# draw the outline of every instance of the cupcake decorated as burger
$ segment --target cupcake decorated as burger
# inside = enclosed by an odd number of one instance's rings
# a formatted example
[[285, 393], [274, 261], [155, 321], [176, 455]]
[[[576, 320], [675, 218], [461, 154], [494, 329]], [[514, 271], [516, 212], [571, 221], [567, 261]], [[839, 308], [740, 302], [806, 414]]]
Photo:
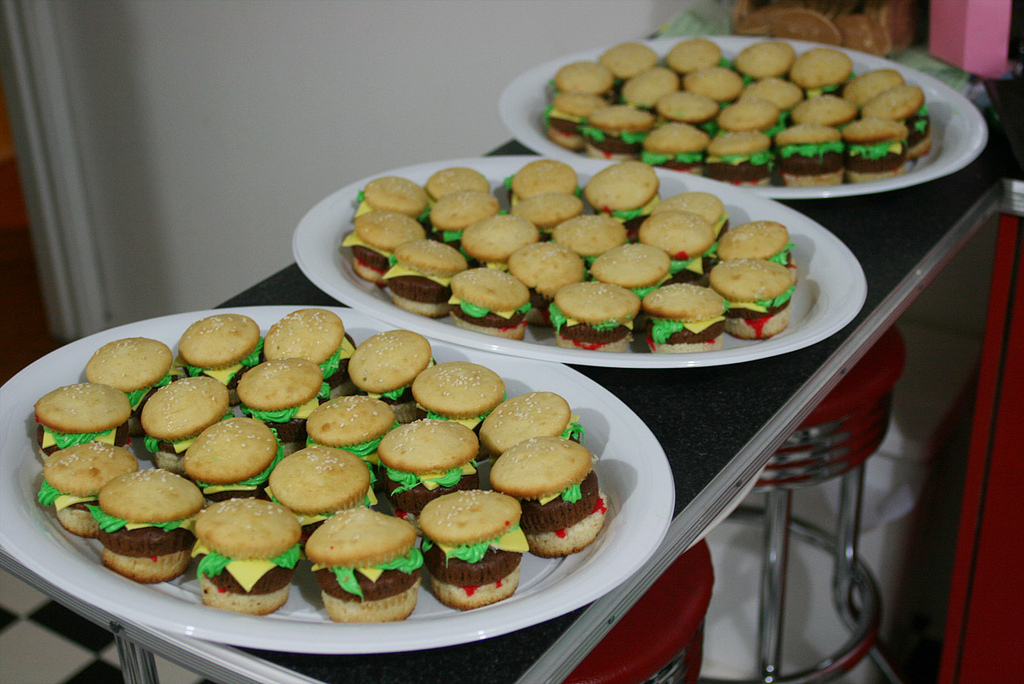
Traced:
[[[704, 280], [716, 256], [717, 244], [711, 223], [701, 216], [687, 211], [664, 211], [652, 215], [641, 226], [639, 234], [640, 244], [660, 249], [666, 253], [670, 260], [669, 267], [669, 277], [666, 283], [685, 282], [699, 282]], [[638, 293], [642, 298], [645, 293]]]
[[790, 301], [795, 288], [788, 268], [775, 262], [764, 260], [737, 259], [721, 262], [712, 269], [709, 285], [727, 301], [725, 331], [735, 337], [742, 339], [761, 339], [768, 338], [783, 332], [788, 325], [790, 316]]
[[723, 348], [723, 335], [725, 328], [725, 306], [721, 297], [711, 289], [691, 283], [676, 283], [664, 286], [644, 297], [642, 304], [650, 322], [650, 328], [647, 339], [648, 346], [654, 353], [684, 353], [719, 350]]
[[795, 284], [797, 277], [797, 266], [792, 253], [795, 246], [785, 225], [773, 220], [754, 220], [736, 226], [720, 239], [718, 245], [718, 258], [722, 261], [738, 259], [761, 259], [775, 262], [787, 268]]
[[89, 382], [107, 385], [123, 391], [128, 398], [132, 411], [129, 423], [130, 435], [142, 435], [142, 430], [139, 418], [145, 400], [160, 387], [167, 385], [176, 377], [181, 377], [180, 369], [173, 366], [173, 354], [168, 346], [160, 341], [142, 337], [132, 337], [109, 342], [98, 349], [89, 360], [85, 368], [86, 377]]
[[307, 445], [323, 446], [348, 452], [364, 461], [371, 478], [371, 483], [375, 482], [379, 467], [378, 446], [385, 434], [398, 425], [394, 411], [388, 402], [368, 396], [357, 395], [337, 398], [321, 405], [307, 418]]
[[179, 357], [189, 377], [208, 376], [222, 383], [229, 391], [231, 405], [239, 403], [236, 390], [239, 377], [262, 360], [263, 339], [258, 324], [251, 318], [242, 314], [223, 313], [207, 317], [193, 323], [185, 330], [179, 341]]
[[551, 102], [545, 109], [543, 119], [547, 138], [561, 147], [575, 151], [584, 151], [586, 140], [579, 130], [586, 125], [587, 118], [594, 112], [607, 106], [610, 102], [601, 95], [580, 91], [566, 91], [555, 94]]
[[432, 349], [429, 341], [423, 336], [409, 330], [392, 330], [375, 334], [358, 345], [349, 363], [350, 376], [360, 393], [387, 403], [394, 413], [395, 420], [402, 424], [415, 420], [416, 404], [411, 391], [411, 384], [418, 374], [433, 364]]
[[347, 332], [341, 318], [332, 311], [321, 308], [307, 308], [291, 312], [270, 327], [264, 341], [264, 355], [267, 360], [279, 360], [291, 358], [305, 359], [318, 365], [332, 397], [355, 393], [355, 388], [348, 377], [347, 366], [350, 358], [355, 349], [355, 341]]
[[495, 460], [514, 445], [529, 438], [540, 436], [560, 437], [584, 443], [584, 431], [579, 415], [573, 413], [569, 403], [561, 396], [551, 391], [535, 391], [506, 399], [484, 420], [480, 430], [480, 441], [483, 452]]
[[578, 195], [581, 190], [577, 174], [573, 167], [561, 161], [550, 159], [539, 159], [528, 163], [506, 179], [505, 185], [509, 193], [510, 205], [514, 207], [520, 201], [538, 195], [553, 193]]
[[185, 474], [198, 485], [209, 502], [215, 502], [233, 498], [267, 498], [265, 491], [269, 476], [284, 454], [273, 431], [262, 422], [249, 417], [236, 417], [216, 423], [204, 430], [187, 450], [183, 463]]
[[904, 174], [907, 167], [907, 146], [908, 128], [900, 122], [878, 117], [869, 117], [856, 120], [844, 128], [842, 134], [845, 145], [845, 157], [846, 181], [852, 183], [889, 179]]
[[450, 309], [448, 301], [451, 295], [450, 284], [452, 277], [468, 267], [466, 259], [460, 251], [448, 244], [430, 239], [408, 241], [397, 247], [392, 257], [393, 265], [384, 275], [393, 303], [398, 307], [424, 316], [436, 318], [447, 316]]
[[529, 290], [519, 279], [505, 272], [483, 267], [466, 270], [456, 275], [451, 282], [452, 296], [449, 302], [451, 306], [451, 316], [457, 326], [472, 331], [504, 338], [520, 340], [524, 339], [527, 323], [526, 315], [531, 307]]
[[79, 383], [60, 387], [45, 394], [35, 403], [34, 410], [37, 426], [37, 451], [44, 460], [58, 450], [77, 444], [97, 441], [124, 447], [129, 440], [129, 421], [132, 411], [129, 400], [123, 392], [110, 386], [94, 383]]
[[506, 398], [506, 390], [504, 382], [496, 372], [482, 365], [466, 361], [452, 361], [433, 366], [421, 372], [412, 383], [412, 392], [417, 404], [417, 417], [458, 422], [473, 430], [478, 430], [480, 424], [493, 409]]
[[640, 298], [630, 290], [620, 286], [592, 281], [565, 286], [558, 291], [550, 308], [551, 321], [556, 330], [556, 343], [558, 347], [599, 351], [623, 352], [628, 350], [631, 341], [634, 321], [640, 310]]
[[507, 214], [500, 214], [477, 222], [469, 226], [463, 233], [461, 244], [462, 250], [472, 265], [502, 271], [508, 271], [508, 260], [515, 251], [526, 246], [540, 241], [540, 232], [536, 226], [524, 217]]
[[614, 104], [597, 110], [591, 113], [580, 130], [585, 142], [584, 149], [590, 158], [617, 161], [639, 158], [644, 138], [651, 132], [657, 120], [653, 113], [627, 104]]
[[185, 474], [183, 461], [187, 451], [202, 432], [209, 427], [232, 416], [229, 400], [229, 391], [219, 380], [206, 376], [180, 379], [160, 389], [146, 402], [141, 415], [141, 423], [145, 434], [144, 445], [153, 455], [155, 465], [181, 475]]
[[[563, 286], [584, 281], [586, 272], [583, 259], [573, 250], [555, 241], [547, 241], [524, 246], [509, 256], [509, 273], [529, 288], [531, 308], [526, 312], [527, 324], [542, 327], [551, 327], [549, 307], [557, 291]], [[608, 219], [622, 231], [624, 240], [624, 229], [612, 219]], [[574, 219], [561, 225], [570, 224]], [[558, 226], [556, 234], [562, 226]]]
[[329, 394], [323, 379], [321, 369], [311, 361], [299, 358], [289, 358], [263, 362], [245, 374], [238, 385], [238, 394], [242, 412], [266, 424], [276, 436], [285, 455], [305, 446], [307, 436], [306, 420]]
[[381, 210], [402, 213], [418, 221], [424, 221], [429, 211], [429, 199], [423, 187], [406, 178], [395, 176], [383, 176], [369, 181], [357, 195], [358, 206], [353, 218], [358, 218], [373, 211]]
[[660, 202], [660, 181], [656, 173], [648, 164], [638, 161], [625, 161], [605, 168], [595, 174], [585, 186], [584, 193], [586, 199], [597, 212], [608, 215], [625, 225], [629, 239], [634, 239], [640, 224], [655, 208]]
[[738, 186], [764, 186], [769, 184], [774, 160], [771, 148], [771, 138], [762, 131], [727, 132], [713, 139], [708, 147], [706, 162], [706, 175], [710, 178]]
[[488, 191], [467, 190], [446, 194], [435, 201], [430, 214], [434, 238], [455, 248], [460, 248], [463, 231], [472, 224], [489, 217], [498, 215], [500, 208], [498, 200]]
[[390, 259], [396, 247], [402, 243], [426, 237], [426, 231], [422, 224], [408, 215], [394, 211], [377, 210], [360, 216], [353, 220], [354, 230], [347, 234], [340, 245], [351, 250], [353, 272], [361, 278], [382, 287], [386, 285], [384, 275], [390, 267]]
[[86, 505], [97, 501], [99, 489], [110, 480], [138, 471], [138, 461], [128, 449], [99, 442], [88, 442], [60, 450], [47, 459], [43, 467], [43, 481], [36, 499], [44, 506], [53, 506], [58, 520], [66, 530], [81, 537], [96, 538], [99, 534], [99, 526]]

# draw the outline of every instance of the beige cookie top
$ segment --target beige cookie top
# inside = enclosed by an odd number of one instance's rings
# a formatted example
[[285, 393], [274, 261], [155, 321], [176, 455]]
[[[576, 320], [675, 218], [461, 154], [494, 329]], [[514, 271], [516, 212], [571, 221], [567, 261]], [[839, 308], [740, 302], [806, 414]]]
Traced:
[[394, 256], [398, 263], [425, 274], [439, 276], [451, 276], [467, 267], [466, 259], [458, 250], [450, 245], [434, 240], [425, 238], [404, 243], [395, 249]]
[[384, 176], [372, 180], [367, 183], [363, 190], [364, 199], [372, 209], [393, 211], [417, 218], [424, 212], [428, 204], [427, 194], [423, 187], [406, 178], [394, 176]]
[[736, 71], [722, 66], [712, 66], [687, 74], [683, 80], [683, 89], [689, 92], [704, 95], [719, 103], [735, 101], [740, 95], [744, 87], [743, 79]]
[[681, 74], [685, 74], [709, 67], [718, 65], [723, 57], [720, 47], [712, 40], [697, 37], [680, 41], [673, 46], [666, 55], [665, 60], [666, 64], [675, 71]]
[[547, 193], [533, 196], [517, 203], [512, 210], [512, 215], [526, 219], [542, 230], [549, 230], [558, 224], [581, 214], [584, 209], [583, 201], [574, 194], [566, 193]]
[[430, 219], [435, 230], [452, 231], [460, 231], [472, 224], [487, 217], [497, 215], [500, 210], [499, 202], [489, 191], [467, 190], [463, 190], [448, 193], [437, 199], [431, 210]]
[[100, 489], [98, 501], [100, 508], [109, 515], [134, 523], [165, 523], [190, 517], [199, 513], [204, 503], [204, 497], [197, 486], [185, 478], [165, 470], [153, 468], [122, 475], [108, 482]]
[[88, 362], [85, 369], [86, 377], [89, 382], [108, 385], [124, 392], [128, 392], [152, 386], [163, 378], [169, 372], [173, 358], [173, 354], [168, 346], [160, 341], [142, 337], [131, 337], [110, 342], [97, 349]]
[[714, 244], [715, 235], [712, 223], [702, 216], [688, 211], [663, 211], [648, 217], [641, 225], [639, 231], [639, 239], [641, 243], [659, 248], [672, 258], [686, 261], [703, 254]]
[[776, 40], [766, 40], [753, 43], [742, 49], [733, 60], [733, 64], [737, 71], [750, 78], [757, 80], [773, 77], [777, 78], [786, 76], [796, 59], [796, 52], [788, 42]]
[[687, 123], [677, 122], [671, 122], [657, 127], [644, 139], [643, 146], [644, 150], [656, 154], [676, 154], [698, 152], [705, 150], [710, 141], [710, 136], [704, 131]]
[[804, 99], [805, 94], [802, 88], [787, 80], [779, 78], [767, 78], [747, 84], [739, 99], [743, 100], [749, 97], [755, 97], [773, 102], [780, 110], [786, 111], [791, 109]]
[[283, 458], [270, 474], [269, 487], [275, 499], [290, 510], [301, 515], [327, 514], [362, 505], [366, 498], [371, 482], [370, 472], [361, 458], [347, 451], [314, 445], [296, 451]]
[[235, 417], [212, 425], [201, 432], [186, 452], [183, 465], [188, 476], [197, 482], [214, 485], [225, 485], [249, 479], [260, 474], [270, 466], [278, 452], [278, 441], [273, 431], [261, 421], [246, 417]]
[[417, 539], [416, 529], [404, 520], [365, 508], [357, 508], [340, 512], [326, 521], [310, 536], [305, 546], [305, 552], [312, 562], [327, 566], [346, 568], [371, 567], [394, 560], [407, 554]]
[[585, 94], [601, 95], [610, 90], [614, 84], [615, 76], [609, 68], [595, 61], [583, 60], [570, 63], [559, 68], [554, 75], [553, 79], [556, 90], [563, 92], [574, 92]]
[[892, 87], [905, 85], [905, 81], [902, 75], [896, 69], [884, 68], [869, 71], [851, 78], [845, 85], [841, 95], [859, 108], [876, 95]]
[[660, 66], [655, 66], [628, 79], [623, 84], [621, 90], [622, 101], [633, 106], [649, 109], [653, 108], [660, 97], [668, 93], [678, 91], [680, 87], [680, 79], [676, 72], [666, 67]]
[[501, 214], [478, 221], [466, 228], [461, 239], [461, 247], [470, 257], [482, 263], [506, 263], [511, 254], [519, 248], [540, 241], [539, 229], [527, 219], [509, 214]]
[[598, 61], [612, 72], [616, 78], [625, 80], [655, 66], [659, 58], [657, 53], [650, 47], [641, 43], [631, 41], [618, 44], [606, 50], [599, 56]]
[[330, 447], [341, 447], [361, 444], [381, 437], [394, 426], [395, 418], [393, 409], [386, 402], [364, 395], [340, 396], [320, 405], [308, 418], [306, 424], [307, 433], [310, 439], [319, 444]]
[[724, 133], [712, 139], [707, 151], [709, 156], [749, 155], [768, 150], [771, 144], [771, 139], [761, 131], [745, 131]]
[[505, 451], [492, 467], [489, 480], [494, 489], [519, 499], [536, 499], [557, 494], [570, 486], [581, 483], [594, 467], [591, 451], [579, 443], [556, 436], [537, 436], [521, 441]]
[[590, 268], [590, 274], [597, 281], [619, 285], [630, 289], [654, 286], [663, 280], [668, 274], [670, 266], [670, 258], [663, 249], [648, 244], [638, 243], [630, 243], [609, 250], [596, 258]]
[[320, 391], [323, 380], [322, 370], [313, 362], [299, 358], [289, 358], [266, 361], [252, 368], [239, 379], [237, 390], [239, 399], [244, 406], [261, 411], [274, 411], [298, 407], [315, 398]]
[[790, 145], [813, 144], [820, 144], [829, 142], [840, 141], [842, 137], [840, 131], [836, 128], [818, 123], [805, 123], [787, 127], [775, 135], [775, 145], [780, 148]]
[[514, 445], [528, 438], [543, 435], [556, 437], [562, 434], [571, 420], [571, 407], [562, 396], [550, 391], [537, 391], [511, 397], [500, 404], [491, 412], [481, 425], [479, 438], [481, 443], [491, 455], [498, 456]]
[[614, 135], [625, 133], [633, 133], [647, 131], [654, 126], [656, 119], [652, 113], [626, 104], [613, 104], [594, 111], [588, 116], [588, 124], [606, 133]]
[[561, 287], [568, 284], [583, 281], [585, 274], [585, 265], [580, 256], [570, 249], [553, 241], [547, 241], [528, 245], [514, 252], [508, 259], [509, 272], [530, 288], [549, 298]]
[[195, 532], [197, 538], [211, 550], [235, 560], [266, 559], [275, 557], [283, 553], [300, 541], [301, 527], [295, 515], [281, 505], [269, 501], [251, 498], [235, 498], [216, 503], [203, 510], [197, 518]]
[[873, 144], [887, 142], [896, 142], [906, 140], [908, 133], [907, 127], [899, 122], [878, 117], [868, 117], [854, 121], [842, 129], [842, 136], [845, 142], [852, 144]]
[[712, 193], [700, 191], [685, 191], [663, 200], [653, 211], [652, 215], [668, 211], [685, 211], [699, 215], [713, 224], [720, 220], [725, 212], [725, 206], [721, 199]]
[[792, 278], [787, 268], [775, 262], [760, 260], [737, 259], [721, 262], [712, 269], [710, 276], [711, 287], [726, 299], [733, 302], [751, 302], [775, 298], [784, 293], [792, 284]]
[[799, 55], [794, 62], [789, 73], [789, 79], [806, 90], [812, 90], [846, 81], [852, 73], [853, 67], [851, 58], [845, 53], [834, 48], [818, 47], [809, 50]]
[[183, 333], [179, 342], [179, 354], [187, 364], [205, 369], [219, 369], [238, 363], [256, 349], [260, 336], [259, 325], [251, 318], [243, 314], [223, 313], [203, 318], [191, 324]]
[[608, 101], [603, 96], [582, 92], [567, 91], [558, 93], [552, 100], [553, 108], [570, 116], [582, 119], [588, 117], [595, 111], [608, 105]]
[[146, 434], [159, 440], [174, 441], [196, 436], [204, 429], [222, 419], [229, 410], [229, 392], [221, 382], [207, 376], [198, 376], [177, 380], [157, 390], [144, 405], [140, 420]]
[[720, 107], [716, 101], [706, 95], [683, 91], [665, 94], [656, 102], [655, 110], [664, 120], [695, 124], [704, 123], [715, 118], [720, 111]]
[[863, 104], [861, 114], [865, 117], [879, 117], [898, 121], [902, 121], [912, 116], [921, 109], [925, 102], [924, 92], [918, 86], [910, 85], [904, 85], [893, 87], [878, 94]]
[[846, 99], [830, 94], [826, 94], [803, 101], [794, 107], [791, 114], [791, 120], [795, 124], [815, 123], [835, 127], [843, 126], [856, 118], [858, 114], [857, 107]]
[[627, 243], [627, 231], [622, 223], [605, 214], [588, 214], [576, 217], [559, 224], [552, 233], [552, 241], [569, 249], [583, 257], [595, 257], [613, 248]]
[[395, 470], [417, 474], [443, 472], [466, 464], [477, 456], [479, 449], [479, 440], [474, 432], [461, 423], [446, 420], [423, 419], [401, 425], [392, 430], [382, 439], [378, 449], [378, 454], [382, 464]]
[[388, 252], [393, 252], [396, 247], [404, 242], [426, 237], [426, 232], [424, 228], [415, 218], [399, 212], [379, 210], [375, 210], [355, 218], [353, 223], [356, 236], [367, 245]]
[[640, 161], [628, 160], [608, 166], [595, 174], [585, 186], [584, 194], [588, 202], [596, 209], [607, 212], [640, 209], [657, 196], [660, 184], [657, 174], [650, 166]]
[[[490, 193], [490, 183], [484, 175], [475, 169], [460, 166], [443, 168], [435, 172], [429, 177], [424, 186], [429, 196], [436, 201], [443, 197], [453, 193], [470, 192]], [[435, 209], [432, 207], [431, 213], [432, 221]]]
[[501, 537], [520, 523], [521, 507], [516, 498], [494, 491], [468, 490], [449, 493], [433, 500], [426, 505], [419, 516], [419, 522], [425, 536], [438, 543], [450, 546], [473, 544]]
[[555, 295], [555, 305], [568, 317], [590, 325], [614, 320], [622, 324], [632, 321], [640, 309], [640, 298], [630, 290], [616, 285], [592, 281], [588, 281], [562, 287]]
[[642, 303], [644, 311], [653, 317], [687, 322], [694, 321], [703, 321], [723, 315], [725, 310], [722, 298], [711, 289], [690, 283], [674, 283], [658, 288], [645, 296]]
[[465, 270], [452, 278], [451, 287], [453, 296], [465, 302], [493, 311], [510, 311], [518, 309], [529, 302], [530, 293], [526, 285], [509, 273], [484, 267]]
[[131, 414], [131, 406], [124, 392], [107, 385], [87, 382], [63, 386], [49, 392], [41, 397], [35, 404], [35, 415], [37, 420], [46, 427], [61, 433], [103, 432], [121, 425], [127, 421]]
[[779, 119], [780, 109], [773, 103], [765, 99], [753, 97], [745, 97], [724, 108], [717, 118], [717, 122], [723, 131], [749, 131], [754, 130], [765, 131], [777, 124]]
[[345, 328], [342, 319], [332, 311], [321, 308], [309, 308], [292, 311], [270, 327], [264, 341], [264, 356], [269, 360], [275, 360], [291, 358], [303, 358], [318, 364], [330, 358], [341, 346], [345, 338]]
[[349, 362], [348, 370], [351, 379], [358, 388], [364, 391], [377, 394], [409, 385], [415, 377], [432, 362], [432, 350], [429, 341], [420, 334], [406, 330], [392, 330], [375, 334], [358, 345]]
[[505, 397], [505, 383], [497, 373], [482, 365], [465, 361], [453, 361], [432, 366], [420, 373], [412, 383], [412, 394], [420, 406], [449, 418], [470, 418], [480, 416], [496, 407]]
[[43, 478], [60, 493], [75, 496], [88, 496], [97, 493], [104, 484], [115, 478], [138, 471], [138, 461], [128, 449], [100, 442], [91, 442], [84, 444], [74, 445], [53, 453], [43, 464]]
[[572, 194], [576, 192], [579, 184], [577, 173], [573, 167], [564, 162], [546, 158], [529, 162], [512, 175], [510, 182], [510, 190], [513, 196], [519, 199], [524, 199], [536, 195], [550, 193], [563, 193]]
[[788, 229], [781, 223], [769, 220], [756, 220], [734, 226], [719, 239], [718, 255], [721, 260], [740, 259], [767, 259], [784, 250], [790, 241]]

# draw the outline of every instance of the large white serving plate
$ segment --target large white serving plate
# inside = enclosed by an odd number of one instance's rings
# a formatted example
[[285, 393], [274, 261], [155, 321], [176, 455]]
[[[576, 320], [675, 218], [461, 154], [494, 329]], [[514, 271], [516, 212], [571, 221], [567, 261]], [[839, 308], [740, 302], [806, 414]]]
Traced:
[[[819, 188], [799, 188], [776, 185], [751, 189], [759, 194], [779, 199], [807, 199], [851, 196], [884, 192], [923, 183], [952, 173], [966, 166], [980, 154], [987, 141], [987, 126], [979, 110], [961, 94], [935, 78], [895, 62], [862, 52], [837, 48], [851, 56], [855, 74], [888, 67], [899, 71], [908, 83], [922, 88], [931, 118], [934, 142], [930, 154], [912, 163], [906, 174], [892, 179]], [[550, 81], [560, 67], [573, 62], [598, 58], [609, 46], [571, 54], [542, 64], [521, 74], [506, 87], [499, 100], [499, 114], [504, 124], [517, 140], [539, 154], [566, 161], [583, 158], [583, 154], [566, 149], [549, 140], [544, 129], [543, 114], [550, 101]], [[765, 39], [761, 37], [710, 36], [721, 48], [725, 57], [731, 59], [747, 45]], [[643, 41], [663, 57], [684, 38], [662, 38]], [[822, 45], [805, 41], [787, 40], [799, 53]]]
[[[439, 339], [474, 348], [527, 358], [581, 365], [646, 368], [696, 367], [729, 364], [768, 357], [797, 350], [819, 341], [842, 328], [860, 311], [866, 296], [866, 281], [860, 265], [850, 250], [823, 226], [785, 205], [732, 186], [696, 176], [658, 169], [662, 199], [687, 191], [704, 191], [721, 198], [730, 216], [730, 226], [753, 220], [776, 220], [786, 225], [794, 242], [799, 281], [791, 303], [791, 321], [785, 332], [767, 340], [745, 341], [726, 336], [723, 350], [683, 354], [652, 354], [638, 333], [629, 352], [604, 352], [556, 347], [553, 330], [530, 326], [523, 341], [495, 337], [457, 327], [450, 319], [430, 319], [394, 306], [387, 292], [357, 276], [352, 268], [349, 248], [340, 248], [343, 236], [352, 230], [351, 220], [357, 205], [356, 195], [372, 176], [338, 190], [314, 206], [301, 220], [293, 236], [293, 252], [298, 266], [315, 285], [336, 299], [393, 325], [408, 328]], [[396, 169], [380, 175], [397, 175], [422, 184], [434, 171], [451, 166], [467, 166], [483, 173], [491, 182], [496, 197], [505, 202], [504, 179], [537, 157], [527, 156], [498, 156], [434, 162]], [[606, 163], [579, 158], [567, 160], [576, 170], [582, 186]]]
[[[647, 561], [663, 538], [674, 511], [674, 482], [663, 449], [645, 424], [615, 396], [571, 368], [540, 362], [529, 362], [432, 341], [436, 362], [463, 360], [484, 364], [503, 377], [509, 397], [536, 390], [556, 391], [569, 402], [585, 427], [585, 443], [600, 460], [595, 467], [610, 510], [597, 541], [577, 555], [559, 560], [524, 555], [519, 589], [510, 600], [464, 613], [438, 603], [425, 586], [420, 590], [417, 608], [405, 622], [361, 626], [335, 624], [328, 619], [307, 561], [300, 562], [287, 604], [275, 614], [259, 618], [224, 612], [203, 605], [193, 567], [179, 580], [153, 585], [138, 585], [102, 567], [100, 542], [82, 539], [64, 531], [50, 510], [36, 503], [42, 465], [34, 447], [33, 403], [43, 394], [59, 386], [84, 380], [83, 370], [92, 353], [104, 343], [129, 336], [144, 336], [162, 340], [175, 350], [180, 335], [192, 321], [220, 310], [174, 315], [126, 325], [69, 344], [26, 368], [0, 388], [2, 439], [0, 450], [0, 547], [32, 572], [96, 607], [130, 621], [170, 633], [241, 646], [307, 653], [367, 653], [422, 649], [462, 643], [507, 633], [562, 615], [595, 600], [624, 581]], [[357, 343], [390, 327], [355, 310], [336, 308]], [[271, 324], [298, 307], [249, 307], [231, 310], [254, 317], [265, 334]], [[135, 449], [144, 468], [151, 465], [138, 437]]]

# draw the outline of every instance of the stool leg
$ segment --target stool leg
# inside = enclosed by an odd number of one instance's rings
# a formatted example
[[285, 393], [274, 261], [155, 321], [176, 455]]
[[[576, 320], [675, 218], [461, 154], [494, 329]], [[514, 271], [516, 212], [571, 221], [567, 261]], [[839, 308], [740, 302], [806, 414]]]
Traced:
[[841, 615], [847, 616], [852, 614], [854, 618], [859, 609], [851, 605], [851, 584], [853, 580], [857, 558], [857, 542], [859, 531], [863, 476], [863, 463], [841, 475], [839, 509], [836, 533], [836, 545], [834, 559], [833, 588], [833, 600]]
[[760, 673], [763, 681], [772, 681], [779, 677], [783, 620], [791, 511], [791, 491], [785, 487], [768, 490], [765, 511], [765, 536], [761, 585], [758, 646]]

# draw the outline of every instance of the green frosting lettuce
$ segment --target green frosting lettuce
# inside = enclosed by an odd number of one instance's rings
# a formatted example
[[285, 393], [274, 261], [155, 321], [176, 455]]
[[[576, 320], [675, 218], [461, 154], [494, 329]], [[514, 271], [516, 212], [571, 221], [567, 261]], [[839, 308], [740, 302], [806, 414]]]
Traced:
[[[456, 558], [468, 563], [476, 563], [483, 559], [493, 543], [501, 537], [496, 538], [475, 543], [476, 544], [466, 544], [457, 546], [447, 553], [445, 559], [447, 564], [448, 559], [452, 558]], [[428, 550], [433, 547], [433, 543], [429, 538], [423, 537], [422, 547], [424, 551]], [[502, 535], [506, 534], [521, 527], [517, 524]]]
[[322, 376], [325, 381], [336, 373], [340, 367], [342, 349], [340, 346], [330, 357], [318, 365], [322, 372]]
[[[598, 128], [588, 125], [581, 125], [578, 130], [582, 135], [596, 142], [604, 142], [609, 135]], [[635, 132], [625, 131], [617, 136], [624, 142], [628, 144], [639, 144], [643, 142], [647, 136], [649, 132]]]
[[[107, 514], [97, 505], [86, 504], [93, 518], [98, 522], [101, 529], [105, 532], [110, 533], [115, 532], [123, 528], [128, 524], [126, 520]], [[178, 519], [176, 520], [159, 523], [147, 523], [154, 527], [158, 527], [168, 532], [178, 529], [185, 519]]]
[[642, 300], [646, 295], [655, 290], [660, 286], [661, 283], [650, 286], [640, 287], [636, 288], [632, 288], [632, 291]]
[[788, 257], [790, 252], [795, 246], [791, 241], [785, 248], [769, 258], [768, 260], [787, 267], [789, 261]]
[[[204, 575], [211, 577], [221, 574], [232, 559], [216, 552], [210, 550], [199, 562], [197, 568], [197, 575]], [[293, 569], [301, 557], [300, 545], [297, 543], [281, 554], [268, 559], [276, 565], [289, 569]]]
[[448, 243], [455, 242], [461, 240], [463, 232], [462, 230], [454, 231], [445, 230], [440, 232], [443, 242]]
[[[459, 305], [461, 309], [465, 314], [474, 318], [482, 318], [490, 313], [489, 309], [464, 301], [460, 301]], [[533, 306], [528, 302], [514, 310], [518, 313], [526, 314]]]
[[172, 375], [168, 372], [165, 376], [151, 386], [127, 392], [126, 395], [133, 411], [138, 407], [140, 403], [152, 389], [163, 387], [167, 385], [173, 380]]
[[582, 499], [581, 484], [573, 484], [562, 491], [561, 496], [562, 500], [568, 503], [574, 503]]
[[50, 434], [59, 448], [64, 449], [74, 445], [86, 444], [95, 440], [101, 436], [114, 432], [116, 428], [99, 432], [71, 433], [63, 433], [54, 431], [47, 427], [43, 426], [44, 431]]
[[841, 140], [837, 140], [816, 144], [796, 144], [784, 146], [778, 150], [778, 154], [784, 158], [788, 158], [796, 155], [811, 158], [817, 157], [820, 161], [824, 155], [831, 152], [842, 153], [845, 147]]
[[393, 390], [391, 390], [380, 393], [380, 396], [385, 397], [394, 401], [398, 402], [409, 387], [410, 386], [406, 385]]
[[44, 479], [37, 495], [37, 499], [41, 505], [48, 506], [54, 504], [57, 498], [63, 495], [62, 493], [51, 485]]
[[[393, 469], [389, 467], [385, 466], [385, 471], [388, 478], [400, 485], [392, 492], [395, 494], [410, 490], [422, 483], [420, 478], [414, 474]], [[453, 487], [459, 482], [463, 474], [461, 467], [457, 467], [448, 470], [441, 478], [432, 478], [432, 481], [443, 487]], [[475, 468], [477, 464], [475, 460], [469, 461]]]
[[757, 300], [755, 303], [766, 308], [771, 308], [780, 306], [789, 301], [795, 289], [795, 286], [790, 286], [785, 292], [775, 298], [762, 300]]
[[[551, 322], [557, 333], [567, 323], [568, 319], [564, 314], [553, 301], [549, 306], [549, 316]], [[621, 325], [618, 321], [611, 320], [589, 325], [596, 330], [604, 331], [613, 330]]]
[[748, 162], [753, 166], [767, 165], [771, 168], [773, 161], [773, 155], [771, 151], [767, 150], [748, 155], [724, 155], [720, 157], [722, 163], [737, 165], [741, 163]]
[[850, 145], [848, 151], [851, 156], [860, 156], [870, 160], [875, 160], [883, 158], [889, 154], [889, 148], [893, 142], [885, 142], [871, 145]]
[[687, 152], [675, 154], [660, 154], [654, 153], [644, 150], [641, 154], [641, 160], [648, 165], [657, 166], [663, 165], [670, 161], [674, 161], [681, 164], [695, 164], [700, 163], [704, 157], [704, 152]]
[[929, 123], [928, 119], [929, 113], [927, 105], [923, 105], [915, 114], [917, 118], [914, 122], [914, 128], [916, 132], [923, 133], [927, 130]]
[[575, 439], [578, 443], [583, 444], [585, 436], [585, 431], [582, 425], [578, 422], [572, 421], [561, 434], [560, 437], [567, 439]]
[[[413, 547], [406, 555], [385, 563], [379, 564], [373, 567], [383, 570], [397, 570], [406, 574], [411, 574], [417, 571], [423, 564], [422, 551]], [[340, 586], [346, 591], [363, 599], [364, 597], [353, 568], [341, 568], [335, 567], [330, 569], [334, 574]]]
[[653, 318], [651, 328], [651, 337], [657, 344], [665, 344], [672, 335], [685, 329], [684, 325], [681, 321], [668, 319]]

